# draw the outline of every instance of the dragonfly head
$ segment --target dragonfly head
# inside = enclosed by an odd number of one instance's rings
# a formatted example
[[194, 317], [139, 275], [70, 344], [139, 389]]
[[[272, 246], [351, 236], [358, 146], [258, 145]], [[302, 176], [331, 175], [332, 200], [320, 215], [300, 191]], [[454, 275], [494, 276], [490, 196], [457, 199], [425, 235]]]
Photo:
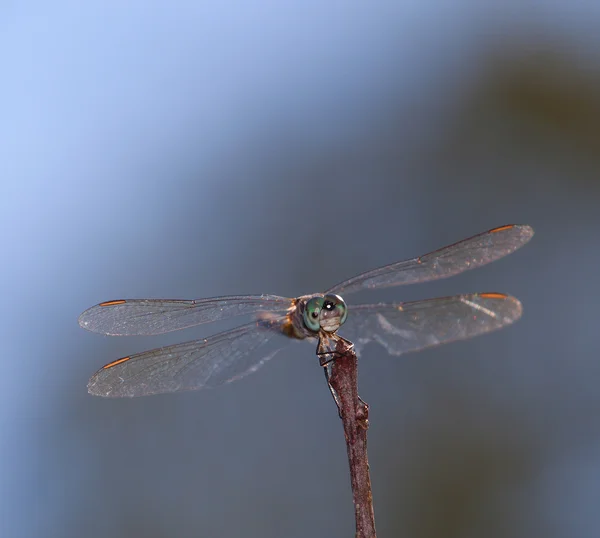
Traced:
[[334, 333], [345, 322], [348, 312], [345, 301], [339, 295], [331, 294], [314, 297], [307, 302], [303, 313], [304, 323], [309, 330], [316, 332], [322, 330], [328, 333]]

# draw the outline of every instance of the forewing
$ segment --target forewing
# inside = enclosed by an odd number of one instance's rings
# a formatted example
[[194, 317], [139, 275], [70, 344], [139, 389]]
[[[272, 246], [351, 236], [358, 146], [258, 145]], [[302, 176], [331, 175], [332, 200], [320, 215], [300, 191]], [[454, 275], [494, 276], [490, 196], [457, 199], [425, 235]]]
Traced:
[[496, 330], [515, 321], [522, 315], [522, 305], [516, 298], [498, 293], [481, 293], [432, 299], [408, 303], [360, 305], [350, 306], [347, 321], [339, 330], [339, 334], [353, 342], [358, 352], [370, 341], [378, 342], [385, 347], [390, 354], [397, 355], [449, 342], [470, 338], [474, 336]]
[[91, 307], [80, 315], [79, 322], [80, 326], [93, 332], [116, 336], [151, 335], [159, 334], [242, 315], [260, 312], [283, 313], [292, 305], [292, 299], [271, 295], [258, 295], [256, 296], [227, 296], [195, 300], [140, 299], [108, 301]]
[[109, 397], [132, 397], [192, 390], [216, 386], [236, 380], [255, 371], [272, 357], [291, 340], [283, 335], [276, 327], [284, 320], [272, 320], [267, 325], [256, 322], [206, 338], [160, 348], [136, 354], [115, 361], [105, 366], [92, 376], [88, 384], [88, 391], [94, 395]]
[[326, 292], [344, 295], [364, 289], [381, 288], [429, 281], [449, 277], [470, 269], [476, 268], [496, 260], [511, 253], [529, 241], [535, 232], [530, 226], [522, 225], [509, 225], [496, 228], [440, 249], [420, 257], [395, 263], [366, 272], [338, 284]]

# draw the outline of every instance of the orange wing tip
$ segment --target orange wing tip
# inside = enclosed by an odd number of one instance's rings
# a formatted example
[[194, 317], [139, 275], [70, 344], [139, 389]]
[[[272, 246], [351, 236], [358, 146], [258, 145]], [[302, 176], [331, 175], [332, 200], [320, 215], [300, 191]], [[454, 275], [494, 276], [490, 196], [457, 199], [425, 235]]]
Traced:
[[131, 359], [129, 358], [131, 357], [126, 357], [119, 359], [112, 362], [104, 366], [103, 369], [108, 369], [113, 367], [117, 365], [125, 362]]
[[126, 303], [126, 300], [112, 300], [114, 301], [110, 301], [104, 302], [99, 304], [100, 307], [104, 307], [118, 305]]
[[482, 293], [478, 295], [482, 298], [493, 299], [507, 299], [509, 296], [505, 294], [501, 293], [491, 292], [489, 293]]
[[506, 225], [490, 230], [490, 233], [495, 233], [503, 231], [514, 228], [516, 226], [514, 225]]

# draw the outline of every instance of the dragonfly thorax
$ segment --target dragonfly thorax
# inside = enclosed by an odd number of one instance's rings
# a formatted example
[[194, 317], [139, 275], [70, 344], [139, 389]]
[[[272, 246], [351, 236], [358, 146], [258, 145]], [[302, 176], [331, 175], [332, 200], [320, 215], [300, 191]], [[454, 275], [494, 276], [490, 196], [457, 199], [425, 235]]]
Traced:
[[346, 320], [348, 311], [345, 301], [338, 295], [332, 294], [328, 294], [323, 296], [316, 296], [307, 301], [303, 313], [303, 318], [306, 328], [314, 332], [318, 332], [322, 330], [328, 333], [334, 333]]

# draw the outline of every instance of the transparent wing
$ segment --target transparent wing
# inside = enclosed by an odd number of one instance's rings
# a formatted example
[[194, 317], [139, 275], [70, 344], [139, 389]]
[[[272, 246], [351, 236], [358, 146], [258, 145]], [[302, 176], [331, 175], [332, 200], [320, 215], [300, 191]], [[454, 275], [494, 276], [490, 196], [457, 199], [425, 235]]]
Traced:
[[258, 295], [256, 296], [228, 296], [194, 300], [141, 299], [108, 301], [91, 307], [80, 315], [79, 322], [81, 327], [94, 332], [115, 336], [156, 335], [201, 324], [225, 319], [241, 315], [262, 312], [278, 313], [287, 310], [292, 304], [292, 299], [271, 295]]
[[481, 293], [432, 299], [407, 303], [391, 304], [354, 305], [349, 308], [348, 318], [339, 331], [340, 335], [354, 343], [358, 353], [370, 340], [382, 344], [390, 354], [397, 355], [445, 343], [468, 338], [498, 329], [515, 321], [522, 315], [522, 305], [516, 298], [498, 293]]
[[275, 329], [282, 320], [273, 320], [268, 327], [256, 322], [206, 338], [151, 350], [120, 359], [108, 364], [93, 375], [88, 384], [89, 394], [108, 397], [134, 397], [147, 395], [200, 389], [206, 387], [213, 387], [236, 380], [255, 371], [274, 356], [278, 350], [291, 340]]
[[399, 262], [366, 272], [338, 284], [326, 292], [329, 293], [346, 294], [365, 289], [380, 288], [428, 281], [448, 277], [487, 264], [511, 253], [529, 241], [535, 232], [530, 226], [522, 225], [508, 225], [493, 229], [417, 258]]

